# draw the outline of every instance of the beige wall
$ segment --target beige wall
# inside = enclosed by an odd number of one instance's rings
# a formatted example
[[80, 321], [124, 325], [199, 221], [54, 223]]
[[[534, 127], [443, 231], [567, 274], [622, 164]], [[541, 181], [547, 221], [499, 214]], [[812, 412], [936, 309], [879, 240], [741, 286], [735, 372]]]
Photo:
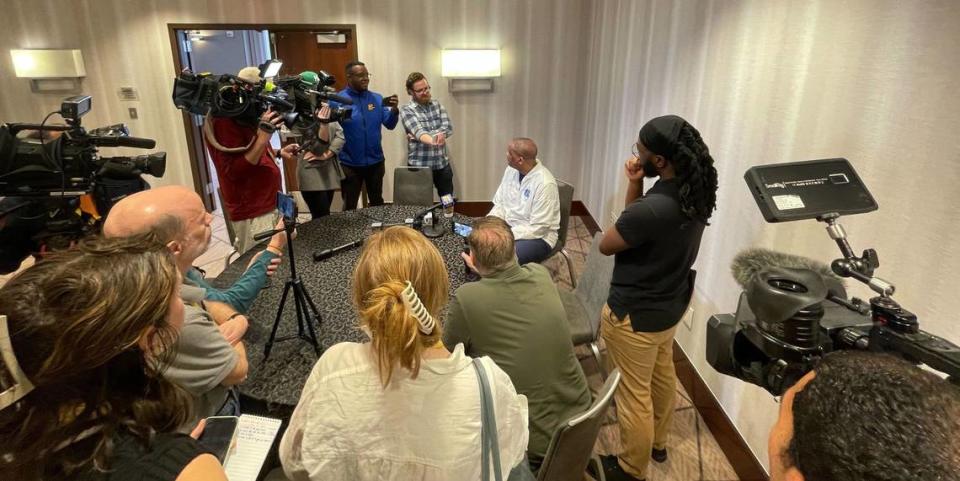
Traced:
[[[956, 238], [960, 233], [960, 135], [960, 98], [957, 94], [960, 75], [960, 3], [953, 1], [757, 1], [599, 2], [595, 4], [588, 70], [599, 72], [587, 82], [588, 101], [581, 190], [588, 207], [605, 226], [621, 211], [625, 187], [621, 166], [640, 127], [648, 118], [667, 113], [681, 114], [700, 130], [717, 162], [720, 179], [719, 206], [704, 237], [697, 266], [699, 273], [693, 322], [677, 330], [680, 343], [760, 459], [766, 464], [766, 435], [776, 415], [775, 401], [760, 389], [714, 373], [704, 359], [705, 322], [713, 312], [733, 312], [740, 291], [730, 276], [729, 263], [737, 251], [752, 246], [764, 246], [828, 261], [840, 255], [821, 224], [813, 221], [766, 225], [745, 186], [742, 174], [751, 165], [844, 156], [852, 162], [881, 206], [878, 212], [842, 219], [855, 249], [878, 248], [882, 265], [877, 274], [898, 285], [897, 300], [920, 316], [924, 328], [960, 343], [955, 276], [960, 267]], [[858, 286], [857, 295], [870, 296]]]
[[[174, 72], [167, 23], [344, 23], [357, 25], [359, 55], [374, 75], [370, 88], [385, 94], [398, 93], [403, 103], [409, 99], [403, 85], [409, 71], [420, 70], [430, 77], [435, 96], [446, 105], [456, 129], [450, 143], [459, 197], [465, 200], [490, 200], [505, 167], [505, 145], [512, 136], [530, 136], [540, 143], [542, 158], [558, 177], [578, 184], [580, 174], [578, 112], [585, 78], [572, 66], [585, 55], [587, 14], [583, 0], [564, 2], [555, 10], [553, 0], [522, 1], [500, 0], [482, 2], [437, 0], [415, 1], [342, 1], [138, 0], [6, 0], [3, 9], [8, 20], [0, 31], [0, 122], [39, 122], [46, 113], [56, 108], [62, 95], [39, 95], [30, 93], [28, 80], [14, 78], [9, 48], [81, 48], [88, 74], [82, 90], [94, 96], [94, 110], [84, 121], [89, 127], [125, 121], [135, 135], [157, 138], [159, 150], [168, 151], [168, 173], [160, 183], [192, 184], [181, 116], [170, 100]], [[446, 80], [439, 77], [441, 48], [502, 48], [503, 76], [495, 81], [495, 93], [449, 94]], [[405, 148], [401, 125], [395, 131], [385, 133], [384, 145], [389, 168], [404, 160]], [[130, 85], [140, 90], [140, 102], [119, 102], [116, 89]], [[128, 106], [138, 107], [140, 120], [128, 120]], [[388, 174], [386, 185], [388, 200], [392, 176]]]

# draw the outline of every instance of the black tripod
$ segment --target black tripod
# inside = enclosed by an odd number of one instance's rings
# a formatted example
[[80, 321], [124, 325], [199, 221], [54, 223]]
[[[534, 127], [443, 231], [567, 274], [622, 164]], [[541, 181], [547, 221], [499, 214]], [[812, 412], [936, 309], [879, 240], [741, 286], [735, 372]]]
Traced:
[[[264, 362], [268, 359], [274, 342], [278, 342], [293, 339], [299, 339], [310, 342], [319, 358], [320, 350], [313, 323], [314, 321], [319, 327], [322, 321], [317, 308], [297, 272], [293, 244], [292, 234], [297, 224], [295, 220], [284, 217], [284, 228], [265, 232], [258, 234], [255, 239], [261, 240], [283, 231], [287, 234], [287, 247], [290, 263], [290, 277], [286, 282], [269, 339], [265, 345], [264, 354]], [[292, 287], [298, 323], [298, 330], [297, 334], [276, 339], [276, 335], [288, 295]]]

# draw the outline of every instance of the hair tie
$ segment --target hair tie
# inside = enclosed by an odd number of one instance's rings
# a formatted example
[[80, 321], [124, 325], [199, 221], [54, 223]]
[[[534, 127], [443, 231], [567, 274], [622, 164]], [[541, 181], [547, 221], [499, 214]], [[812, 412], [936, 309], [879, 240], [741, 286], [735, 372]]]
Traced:
[[422, 333], [429, 335], [433, 332], [436, 325], [436, 322], [422, 303], [410, 281], [406, 281], [406, 286], [402, 292], [402, 296], [404, 303], [418, 321], [419, 329]]
[[0, 411], [15, 403], [21, 399], [34, 389], [34, 385], [23, 372], [13, 350], [6, 316], [0, 314], [0, 369], [4, 366], [12, 377], [13, 384], [8, 388], [0, 392]]

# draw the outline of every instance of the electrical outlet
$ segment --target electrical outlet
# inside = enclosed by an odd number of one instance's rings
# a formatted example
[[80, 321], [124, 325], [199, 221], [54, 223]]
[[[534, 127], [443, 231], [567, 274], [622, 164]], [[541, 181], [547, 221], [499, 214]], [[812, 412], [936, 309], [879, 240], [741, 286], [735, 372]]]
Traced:
[[138, 119], [138, 112], [136, 108], [134, 107], [128, 107], [128, 112], [130, 119]]
[[683, 324], [685, 325], [688, 330], [692, 330], [692, 324], [694, 316], [694, 308], [689, 305], [682, 319]]

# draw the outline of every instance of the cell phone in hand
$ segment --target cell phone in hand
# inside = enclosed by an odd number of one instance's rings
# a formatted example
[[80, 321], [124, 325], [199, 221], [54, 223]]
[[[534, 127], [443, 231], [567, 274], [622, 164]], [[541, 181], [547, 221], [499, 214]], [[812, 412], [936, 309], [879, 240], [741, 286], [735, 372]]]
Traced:
[[293, 220], [297, 217], [295, 203], [293, 196], [285, 194], [282, 192], [277, 192], [277, 208], [281, 215], [287, 220]]
[[233, 446], [237, 433], [239, 418], [235, 416], [214, 416], [206, 418], [206, 423], [203, 431], [198, 441], [202, 446], [210, 450], [217, 457], [221, 464], [225, 462]]
[[465, 238], [469, 236], [472, 231], [472, 227], [470, 225], [454, 222], [453, 226], [453, 230], [455, 234], [461, 237]]

